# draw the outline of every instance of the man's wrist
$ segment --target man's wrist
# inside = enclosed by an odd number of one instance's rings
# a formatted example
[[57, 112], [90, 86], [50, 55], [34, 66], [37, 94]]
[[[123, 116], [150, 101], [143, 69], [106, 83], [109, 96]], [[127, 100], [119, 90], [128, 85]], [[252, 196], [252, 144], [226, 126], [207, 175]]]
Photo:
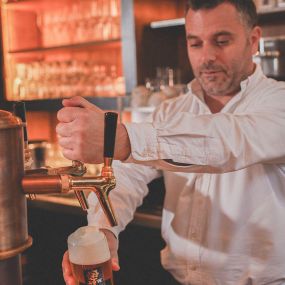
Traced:
[[124, 161], [125, 160], [130, 156], [131, 152], [131, 148], [130, 141], [126, 127], [125, 128], [124, 124], [118, 124], [117, 129], [116, 137], [115, 152], [114, 158], [118, 160]]

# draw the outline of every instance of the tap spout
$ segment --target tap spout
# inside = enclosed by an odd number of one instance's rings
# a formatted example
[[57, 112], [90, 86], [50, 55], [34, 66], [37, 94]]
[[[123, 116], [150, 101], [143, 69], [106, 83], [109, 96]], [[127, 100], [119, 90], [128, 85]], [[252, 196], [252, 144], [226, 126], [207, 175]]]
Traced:
[[71, 180], [71, 189], [75, 191], [75, 192], [81, 189], [84, 189], [93, 191], [96, 195], [101, 206], [111, 226], [116, 226], [117, 224], [116, 218], [113, 209], [111, 202], [109, 199], [109, 194], [111, 190], [115, 188], [116, 182], [116, 181], [114, 176], [108, 177], [100, 176], [95, 178], [89, 177], [72, 177]]

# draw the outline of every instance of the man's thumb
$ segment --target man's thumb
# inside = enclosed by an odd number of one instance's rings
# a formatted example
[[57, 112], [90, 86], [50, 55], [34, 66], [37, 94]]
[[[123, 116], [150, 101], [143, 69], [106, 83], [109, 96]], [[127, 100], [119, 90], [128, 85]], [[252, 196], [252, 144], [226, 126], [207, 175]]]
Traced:
[[111, 259], [112, 265], [112, 270], [115, 271], [119, 271], [120, 269], [118, 258], [113, 258]]

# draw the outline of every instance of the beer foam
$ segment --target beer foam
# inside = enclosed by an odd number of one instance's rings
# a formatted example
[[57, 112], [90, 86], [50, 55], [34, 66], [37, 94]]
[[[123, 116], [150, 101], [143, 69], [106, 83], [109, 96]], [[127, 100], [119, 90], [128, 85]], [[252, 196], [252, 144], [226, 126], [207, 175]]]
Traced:
[[110, 259], [110, 253], [107, 240], [103, 232], [100, 231], [97, 227], [91, 226], [86, 226], [78, 229], [68, 237], [68, 243], [69, 257], [71, 262], [75, 264], [85, 265], [89, 265], [102, 263]]

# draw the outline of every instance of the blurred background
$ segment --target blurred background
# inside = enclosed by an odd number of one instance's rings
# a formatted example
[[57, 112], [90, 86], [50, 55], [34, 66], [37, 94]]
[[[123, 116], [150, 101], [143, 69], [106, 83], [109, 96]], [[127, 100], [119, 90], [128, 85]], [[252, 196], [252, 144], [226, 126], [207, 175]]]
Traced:
[[[153, 110], [162, 102], [188, 92], [187, 84], [194, 78], [187, 57], [184, 24], [184, 19], [186, 0], [22, 0], [1, 0], [1, 44], [0, 109], [11, 110], [13, 102], [22, 101], [26, 102], [29, 145], [33, 158], [33, 168], [48, 166], [59, 167], [71, 163], [62, 156], [57, 144], [55, 129], [57, 122], [56, 113], [61, 107], [61, 99], [78, 95], [83, 96], [104, 110], [118, 111], [121, 122], [136, 122], [149, 121]], [[34, 240], [34, 245], [22, 255], [22, 261], [25, 285], [42, 284], [63, 284], [61, 269], [61, 258], [67, 246], [66, 241], [67, 236], [78, 227], [86, 224], [86, 216], [81, 210], [73, 194], [64, 196], [44, 195], [28, 202], [29, 220], [29, 231]], [[120, 235], [120, 253], [121, 271], [115, 274], [116, 284], [167, 284], [159, 262], [159, 252], [164, 244], [160, 236], [161, 213], [164, 195], [164, 187], [163, 180], [159, 179], [149, 184], [150, 192], [137, 212], [134, 219], [125, 232]], [[256, 0], [260, 24], [263, 29], [259, 52], [253, 59], [261, 65], [266, 75], [279, 80], [285, 80], [285, 0]], [[89, 174], [99, 174], [100, 166], [88, 165]]]

